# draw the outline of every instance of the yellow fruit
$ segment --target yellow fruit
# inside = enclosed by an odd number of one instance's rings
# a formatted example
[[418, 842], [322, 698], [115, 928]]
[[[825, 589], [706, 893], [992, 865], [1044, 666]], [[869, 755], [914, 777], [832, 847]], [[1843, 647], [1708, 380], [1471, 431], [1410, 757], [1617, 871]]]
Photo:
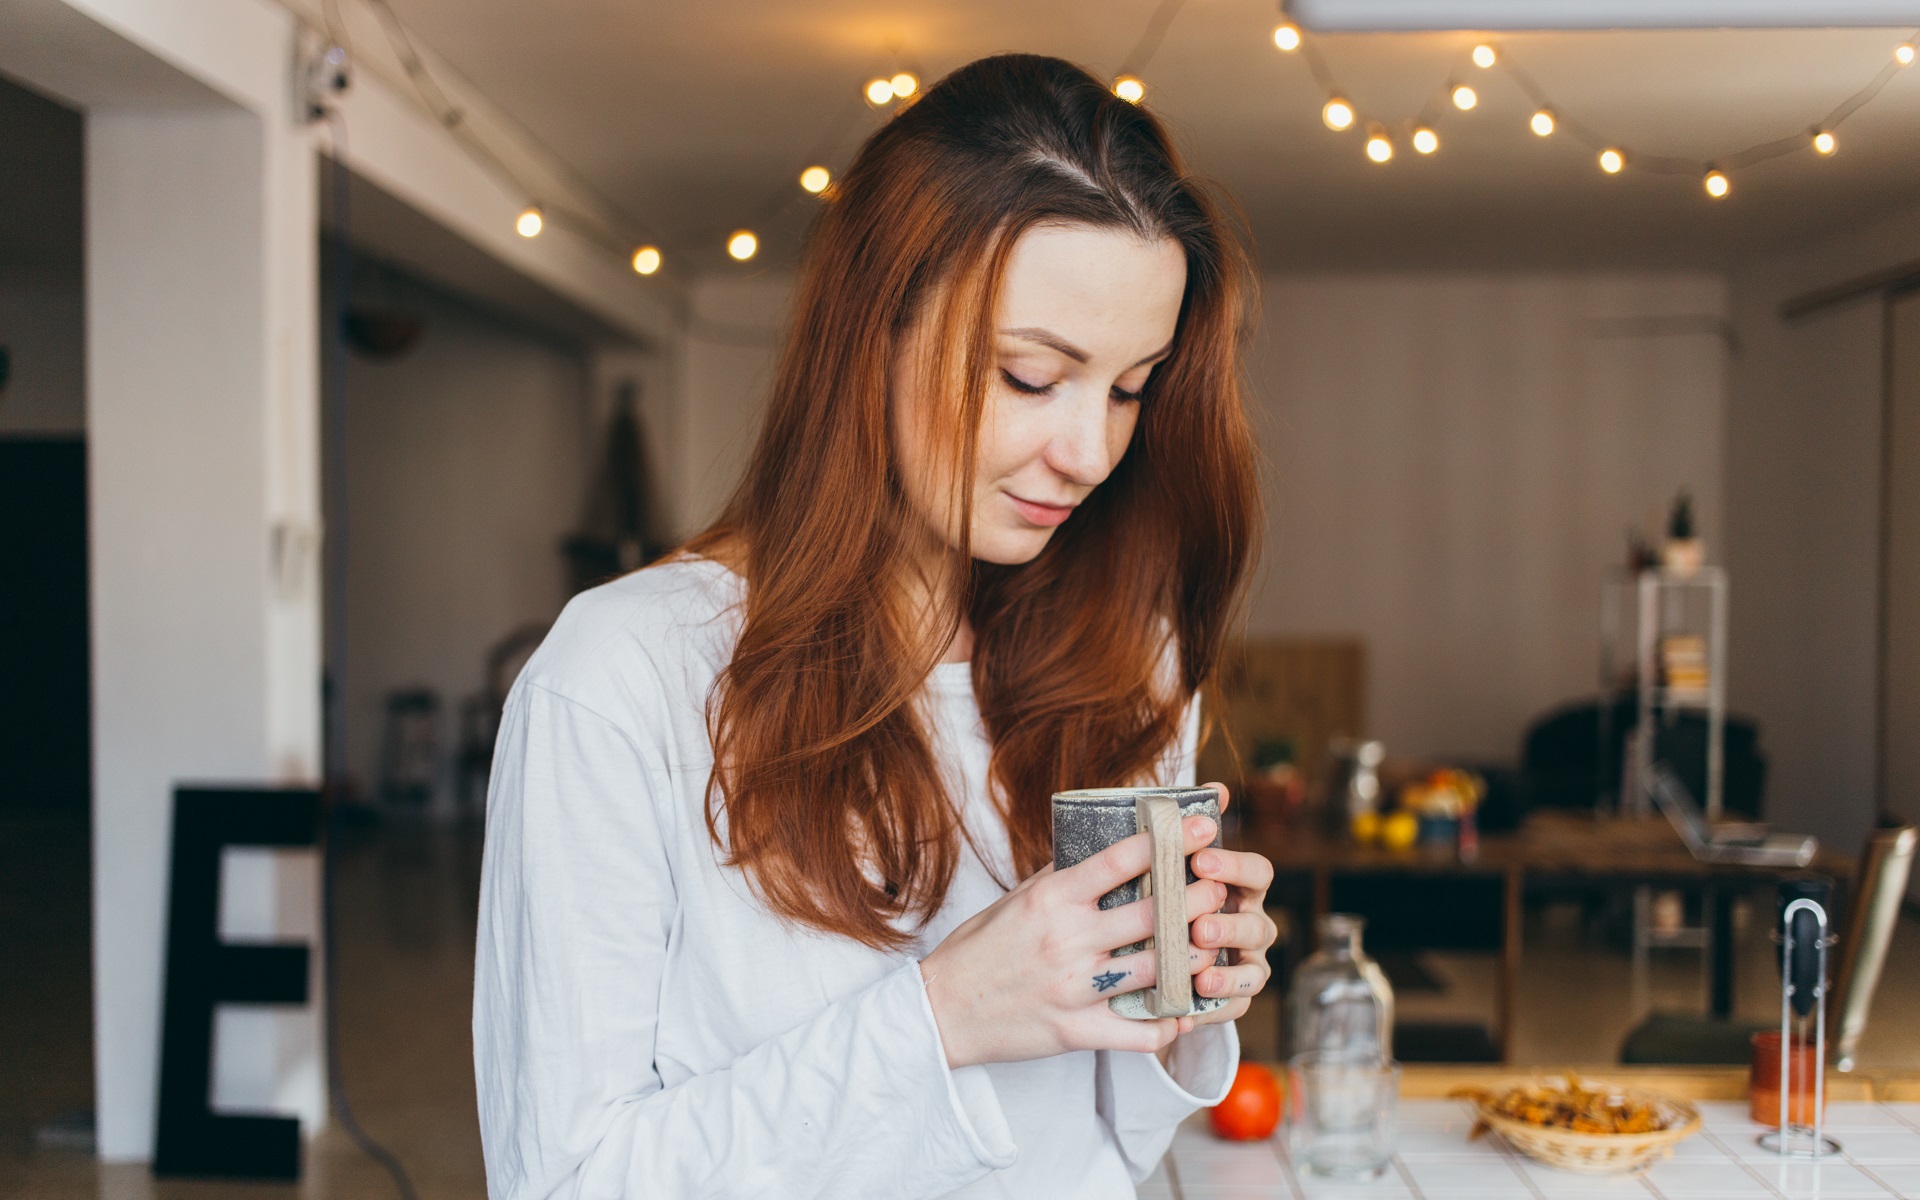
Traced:
[[1380, 835], [1382, 821], [1377, 813], [1367, 812], [1355, 815], [1351, 820], [1350, 831], [1354, 841], [1364, 844], [1374, 842]]
[[1380, 823], [1380, 840], [1387, 849], [1402, 850], [1412, 847], [1417, 840], [1419, 829], [1418, 818], [1413, 812], [1403, 810], [1392, 813]]

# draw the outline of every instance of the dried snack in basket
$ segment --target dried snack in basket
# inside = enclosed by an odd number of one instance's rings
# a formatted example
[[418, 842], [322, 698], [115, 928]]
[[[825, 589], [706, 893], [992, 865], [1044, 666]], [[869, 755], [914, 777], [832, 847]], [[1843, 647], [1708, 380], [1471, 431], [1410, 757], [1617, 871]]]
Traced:
[[[1458, 1088], [1450, 1096], [1472, 1100], [1483, 1112], [1541, 1127], [1591, 1134], [1640, 1134], [1660, 1131], [1666, 1126], [1661, 1114], [1653, 1105], [1603, 1086], [1584, 1083], [1576, 1075], [1568, 1074], [1564, 1089], [1539, 1083], [1496, 1092], [1475, 1088]], [[1478, 1137], [1484, 1130], [1478, 1122], [1469, 1138]]]

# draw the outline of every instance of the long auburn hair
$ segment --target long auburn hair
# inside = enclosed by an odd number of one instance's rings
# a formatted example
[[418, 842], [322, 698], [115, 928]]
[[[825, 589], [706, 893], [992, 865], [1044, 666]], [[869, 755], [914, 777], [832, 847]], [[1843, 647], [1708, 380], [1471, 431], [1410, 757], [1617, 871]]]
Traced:
[[[977, 61], [951, 74], [876, 131], [832, 190], [808, 240], [769, 405], [747, 473], [718, 521], [686, 548], [727, 557], [747, 579], [743, 630], [708, 702], [715, 762], [705, 816], [710, 836], [776, 914], [881, 949], [901, 949], [946, 897], [966, 833], [921, 724], [916, 698], [964, 613], [975, 630], [971, 680], [992, 746], [990, 784], [1022, 877], [1051, 861], [1050, 796], [1056, 790], [1147, 781], [1163, 766], [1190, 700], [1209, 680], [1252, 562], [1259, 520], [1253, 444], [1242, 402], [1238, 363], [1251, 293], [1246, 256], [1215, 203], [1183, 166], [1161, 122], [1067, 61], [1009, 54]], [[1035, 225], [1083, 225], [1175, 240], [1185, 252], [1187, 279], [1173, 351], [1151, 374], [1128, 452], [1033, 561], [1012, 567], [978, 562], [960, 545], [957, 598], [931, 619], [902, 605], [927, 520], [907, 503], [891, 447], [889, 369], [916, 320], [931, 321], [926, 378], [949, 383], [939, 436], [958, 464], [952, 484], [964, 541], [981, 415], [994, 365], [994, 302], [1013, 242]]]

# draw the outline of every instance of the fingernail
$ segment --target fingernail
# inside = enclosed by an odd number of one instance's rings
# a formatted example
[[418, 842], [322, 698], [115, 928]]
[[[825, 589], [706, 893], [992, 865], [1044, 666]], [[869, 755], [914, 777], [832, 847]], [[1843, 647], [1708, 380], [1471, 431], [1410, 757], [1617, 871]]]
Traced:
[[1215, 830], [1215, 824], [1211, 818], [1205, 817], [1197, 817], [1194, 821], [1194, 831], [1197, 836], [1210, 836]]
[[1211, 853], [1203, 852], [1194, 856], [1194, 864], [1196, 871], [1204, 871], [1217, 869], [1220, 865], [1217, 856]]
[[1213, 941], [1218, 935], [1217, 922], [1203, 920], [1199, 924], [1199, 936], [1204, 941]]

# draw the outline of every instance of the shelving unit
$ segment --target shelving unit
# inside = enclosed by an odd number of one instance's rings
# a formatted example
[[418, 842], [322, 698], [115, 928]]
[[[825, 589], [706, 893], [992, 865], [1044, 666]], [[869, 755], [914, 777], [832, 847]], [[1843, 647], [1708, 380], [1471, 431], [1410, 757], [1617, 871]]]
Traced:
[[[1617, 795], [1599, 794], [1598, 809], [1642, 816], [1652, 811], [1650, 783], [1656, 762], [1659, 726], [1675, 722], [1683, 711], [1703, 711], [1707, 718], [1707, 782], [1702, 804], [1711, 820], [1721, 816], [1724, 794], [1725, 704], [1728, 580], [1722, 567], [1703, 566], [1684, 574], [1662, 569], [1610, 571], [1603, 582], [1601, 602], [1599, 752], [1605, 755], [1611, 742], [1613, 699], [1622, 681], [1622, 649], [1630, 644], [1637, 703], [1633, 737], [1629, 738]], [[1671, 639], [1700, 638], [1704, 650], [1705, 686], [1676, 688], [1665, 683], [1661, 647], [1675, 645]]]
[[[1723, 568], [1704, 565], [1686, 573], [1657, 568], [1635, 571], [1618, 568], [1607, 573], [1602, 586], [1597, 755], [1610, 753], [1615, 702], [1629, 660], [1636, 699], [1633, 733], [1626, 741], [1617, 790], [1609, 791], [1600, 770], [1596, 811], [1644, 817], [1652, 811], [1651, 779], [1658, 760], [1660, 727], [1673, 725], [1685, 711], [1705, 712], [1707, 720], [1707, 780], [1703, 805], [1710, 819], [1721, 816], [1724, 799], [1725, 719], [1728, 580]], [[1709, 979], [1714, 936], [1712, 925], [1659, 929], [1652, 920], [1653, 890], [1643, 886], [1634, 893], [1631, 984], [1631, 1001], [1637, 1012], [1647, 1006], [1650, 954], [1653, 949], [1699, 949], [1704, 982]], [[1661, 650], [1684, 644], [1668, 639], [1697, 639], [1701, 662], [1688, 664], [1687, 672], [1700, 686], [1674, 687], [1669, 682], [1674, 656]], [[1632, 659], [1623, 659], [1623, 650], [1631, 646]]]

